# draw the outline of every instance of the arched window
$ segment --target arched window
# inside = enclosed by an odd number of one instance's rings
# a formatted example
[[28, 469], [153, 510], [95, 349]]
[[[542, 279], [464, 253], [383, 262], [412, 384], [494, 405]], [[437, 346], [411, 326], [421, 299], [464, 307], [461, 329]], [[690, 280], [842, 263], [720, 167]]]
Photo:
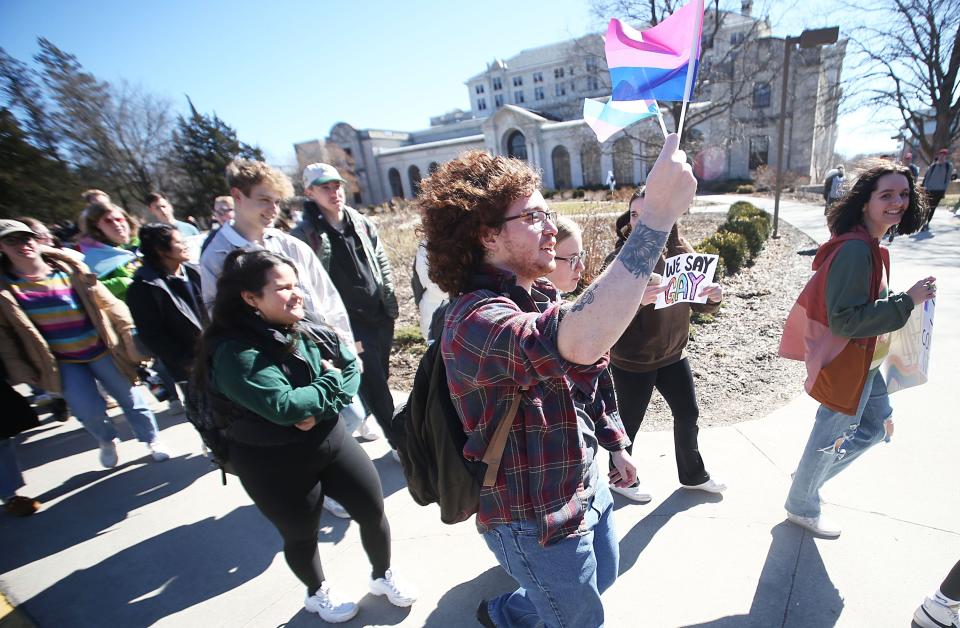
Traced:
[[404, 196], [401, 177], [396, 168], [390, 168], [388, 172], [388, 177], [391, 190], [391, 196], [395, 198], [403, 198]]
[[553, 173], [553, 186], [557, 189], [569, 189], [571, 186], [571, 177], [570, 158], [569, 153], [564, 146], [560, 145], [553, 149], [551, 157]]
[[616, 182], [618, 186], [627, 185], [634, 185], [635, 181], [634, 176], [634, 157], [631, 143], [628, 138], [619, 138], [613, 145], [613, 169]]
[[583, 185], [587, 186], [594, 185], [599, 185], [603, 183], [601, 174], [600, 155], [600, 147], [596, 142], [589, 140], [582, 147], [580, 152], [583, 181]]
[[527, 160], [528, 157], [526, 143], [524, 135], [519, 131], [514, 131], [508, 136], [507, 143], [507, 152], [508, 156], [523, 160]]
[[428, 167], [428, 170], [429, 174], [433, 174], [438, 168], [439, 166], [437, 162], [431, 162]]
[[408, 170], [408, 177], [413, 197], [419, 194], [420, 189], [421, 175], [419, 168], [415, 165], [411, 165]]

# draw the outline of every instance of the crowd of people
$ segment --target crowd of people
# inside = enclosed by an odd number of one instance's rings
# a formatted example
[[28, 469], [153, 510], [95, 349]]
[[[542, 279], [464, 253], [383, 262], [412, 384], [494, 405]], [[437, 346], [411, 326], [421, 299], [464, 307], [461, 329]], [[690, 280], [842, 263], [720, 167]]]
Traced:
[[[146, 364], [159, 373], [177, 411], [181, 392], [205, 398], [224, 427], [228, 465], [260, 512], [278, 530], [287, 564], [306, 589], [304, 608], [335, 624], [356, 616], [358, 605], [337, 596], [322, 567], [317, 542], [322, 509], [355, 520], [371, 567], [369, 590], [399, 607], [411, 606], [418, 598], [413, 586], [393, 572], [389, 523], [378, 473], [357, 440], [385, 436], [393, 450], [404, 445], [392, 432], [389, 360], [398, 308], [391, 267], [373, 221], [345, 203], [346, 180], [330, 164], [311, 164], [303, 170], [303, 215], [291, 233], [274, 227], [293, 188], [287, 176], [261, 161], [239, 160], [227, 167], [228, 196], [217, 197], [212, 213], [219, 226], [205, 236], [174, 216], [172, 204], [159, 192], [143, 200], [153, 221], [142, 226], [100, 190], [86, 193], [77, 248], [58, 247], [32, 219], [0, 220], [0, 356], [5, 369], [3, 397], [18, 396], [8, 384], [30, 384], [38, 392], [58, 393], [99, 447], [102, 467], [117, 465], [117, 431], [106, 410], [109, 395], [156, 462], [169, 458], [141, 385]], [[509, 407], [518, 408], [494, 484], [481, 490], [475, 524], [492, 554], [518, 587], [478, 604], [475, 617], [483, 626], [602, 626], [605, 620], [601, 595], [619, 575], [619, 541], [612, 516], [614, 492], [639, 503], [653, 499], [630, 454], [655, 389], [671, 408], [679, 486], [719, 494], [728, 486], [708, 471], [698, 445], [698, 408], [692, 367], [685, 354], [691, 311], [715, 313], [724, 298], [720, 283], [700, 285], [696, 302], [655, 309], [667, 258], [693, 251], [677, 221], [692, 203], [697, 184], [676, 135], [669, 135], [651, 173], [615, 223], [617, 242], [601, 269], [586, 269], [582, 232], [576, 223], [548, 209], [538, 173], [525, 162], [474, 150], [443, 164], [421, 183], [418, 199], [423, 239], [415, 263], [423, 333], [439, 348], [453, 403], [466, 436], [463, 457], [480, 461]], [[912, 167], [884, 160], [861, 172], [851, 186], [831, 182], [827, 219], [832, 237], [816, 253], [813, 276], [786, 320], [780, 355], [807, 363], [806, 391], [821, 404], [785, 501], [787, 520], [824, 538], [836, 538], [841, 530], [821, 513], [819, 488], [868, 449], [893, 435], [892, 411], [879, 366], [888, 352], [889, 334], [903, 326], [915, 307], [936, 296], [936, 278], [920, 278], [906, 293], [889, 290], [889, 252], [878, 243], [892, 227], [903, 235], [924, 229], [932, 209]], [[31, 515], [41, 504], [25, 496], [12, 436], [38, 424], [29, 403], [10, 402], [19, 417], [0, 432], [0, 496], [10, 514]], [[957, 618], [957, 568], [917, 612], [916, 621]], [[605, 475], [597, 462], [600, 446], [610, 453]], [[191, 239], [200, 237], [198, 265], [192, 264]]]

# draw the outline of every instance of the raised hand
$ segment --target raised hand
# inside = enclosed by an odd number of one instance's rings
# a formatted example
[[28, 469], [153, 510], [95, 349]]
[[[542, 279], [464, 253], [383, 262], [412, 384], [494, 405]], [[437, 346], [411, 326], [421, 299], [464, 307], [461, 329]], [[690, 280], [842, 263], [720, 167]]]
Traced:
[[660, 154], [647, 179], [644, 205], [638, 220], [650, 229], [669, 232], [675, 222], [689, 208], [697, 188], [697, 182], [687, 161], [685, 152], [679, 149], [679, 135], [671, 134], [666, 137]]

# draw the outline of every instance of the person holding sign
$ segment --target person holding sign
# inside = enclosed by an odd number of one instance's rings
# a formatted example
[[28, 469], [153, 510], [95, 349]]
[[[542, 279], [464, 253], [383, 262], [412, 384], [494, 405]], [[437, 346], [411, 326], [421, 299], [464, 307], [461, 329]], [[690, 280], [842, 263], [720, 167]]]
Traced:
[[788, 520], [822, 537], [837, 538], [841, 530], [821, 515], [820, 487], [875, 444], [890, 437], [894, 431], [886, 383], [878, 370], [890, 348], [889, 334], [905, 325], [914, 307], [936, 296], [936, 280], [932, 276], [917, 281], [907, 292], [891, 293], [888, 287], [890, 264], [888, 250], [879, 246], [879, 240], [889, 228], [896, 226], [900, 234], [915, 233], [923, 227], [926, 215], [924, 198], [918, 191], [913, 175], [907, 167], [890, 161], [878, 161], [862, 173], [845, 196], [830, 207], [826, 218], [833, 237], [818, 248], [813, 264], [814, 274], [799, 296], [786, 321], [780, 348], [780, 356], [805, 361], [808, 373], [805, 388], [820, 404], [809, 439], [804, 449], [785, 504]]
[[[707, 471], [699, 451], [697, 422], [699, 414], [691, 368], [683, 352], [689, 338], [689, 323], [691, 310], [703, 313], [715, 313], [719, 307], [724, 292], [718, 283], [701, 283], [697, 296], [707, 298], [705, 303], [680, 302], [657, 310], [654, 305], [669, 286], [659, 284], [668, 258], [694, 251], [691, 245], [680, 235], [679, 226], [675, 223], [655, 266], [653, 275], [634, 318], [610, 352], [611, 368], [617, 393], [620, 415], [631, 441], [635, 440], [655, 387], [670, 406], [674, 419], [675, 454], [680, 483], [685, 488], [719, 493], [726, 489], [725, 484], [713, 479]], [[641, 186], [631, 198], [628, 212], [618, 220], [618, 244], [605, 263], [612, 263], [643, 210], [646, 190]], [[651, 500], [650, 490], [638, 482], [628, 487], [611, 486], [612, 490], [634, 501], [645, 503]]]

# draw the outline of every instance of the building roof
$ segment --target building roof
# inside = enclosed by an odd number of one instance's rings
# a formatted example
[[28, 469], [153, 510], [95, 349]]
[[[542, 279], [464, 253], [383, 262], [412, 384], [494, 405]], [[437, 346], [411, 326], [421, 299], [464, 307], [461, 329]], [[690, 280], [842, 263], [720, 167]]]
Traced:
[[492, 70], [498, 70], [510, 72], [523, 70], [529, 68], [552, 64], [558, 65], [564, 63], [570, 55], [571, 51], [579, 41], [592, 38], [601, 39], [601, 34], [590, 34], [580, 38], [566, 40], [523, 50], [505, 60], [497, 59], [490, 64], [486, 70], [467, 79], [466, 84], [483, 78]]

